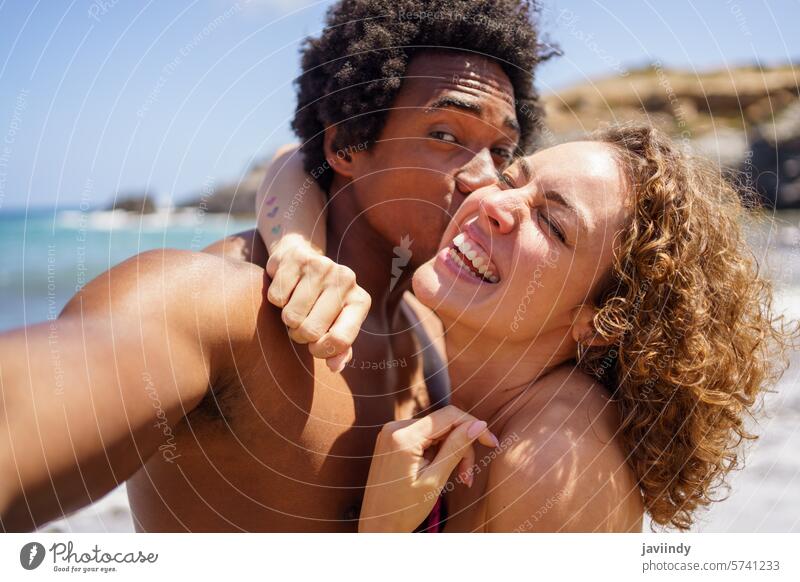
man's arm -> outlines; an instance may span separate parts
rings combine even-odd
[[[195,407],[241,346],[252,341],[262,300],[263,271],[249,264],[235,263],[205,254],[166,250],[149,252],[132,258],[92,281],[71,300],[56,320],[0,335],[0,476],[0,530],[28,530],[92,502],[132,475],[165,441],[165,431]]]

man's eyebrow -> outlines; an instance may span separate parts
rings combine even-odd
[[[482,106],[477,102],[466,100],[456,96],[449,95],[441,97],[436,100],[425,109],[426,113],[430,113],[437,109],[450,108],[458,109],[464,111],[477,115],[481,114],[483,110]],[[521,130],[517,120],[507,115],[503,122],[506,127],[519,134]]]
[[[482,112],[482,108],[480,104],[475,102],[469,101],[453,96],[445,96],[440,98],[439,98],[426,108],[426,112],[431,112],[436,109],[453,108],[464,110],[478,115]]]

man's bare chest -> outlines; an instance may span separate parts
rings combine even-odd
[[[212,392],[201,405],[176,426],[170,463],[157,455],[146,465],[147,476],[134,479],[129,486],[134,509],[146,530],[183,529],[198,531],[355,531],[376,436],[383,424],[394,419],[401,408],[408,411],[408,383],[421,382],[421,362],[416,362],[413,357],[389,370],[376,366],[362,366],[359,357],[340,374],[332,374],[322,361],[312,359],[302,349],[278,357],[275,353],[252,366],[241,366],[226,388]]]
[[[132,480],[134,509],[147,530],[174,529],[176,520],[193,531],[223,530],[270,531],[355,531],[376,436],[383,424],[393,419],[396,399],[390,390],[383,394],[363,394],[349,385],[362,379],[360,373],[352,369],[339,376],[319,368],[309,371],[308,381],[296,378],[293,384],[281,384],[278,371],[272,389],[254,386],[255,375],[248,375],[242,379],[241,393],[234,397],[226,394],[219,400],[217,414],[210,413],[206,406],[176,425],[169,463],[158,454],[144,467],[148,475]]]

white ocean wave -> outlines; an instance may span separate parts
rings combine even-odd
[[[241,222],[225,214],[205,213],[190,209],[173,210],[167,209],[162,209],[150,214],[142,214],[117,209],[119,210],[100,210],[85,212],[74,210],[66,210],[58,212],[57,225],[61,229],[74,230],[109,231],[114,230],[153,231],[161,231],[174,228],[196,228],[206,225],[213,225],[217,227],[224,227],[228,224],[237,225]]]

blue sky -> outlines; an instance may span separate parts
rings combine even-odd
[[[184,199],[210,181],[217,184],[240,177],[250,164],[293,138],[288,125],[295,105],[292,81],[299,72],[298,49],[303,38],[320,30],[329,1],[279,0],[166,2],[119,0],[45,2],[0,0],[0,209],[39,206],[103,205],[117,192],[151,190],[163,202]],[[800,10],[799,0],[733,0],[697,1],[547,0],[541,22],[545,38],[559,44],[565,55],[542,66],[536,82],[542,94],[584,80],[660,60],[666,66],[703,70],[759,61],[766,64],[800,60],[800,43],[797,32]]]

